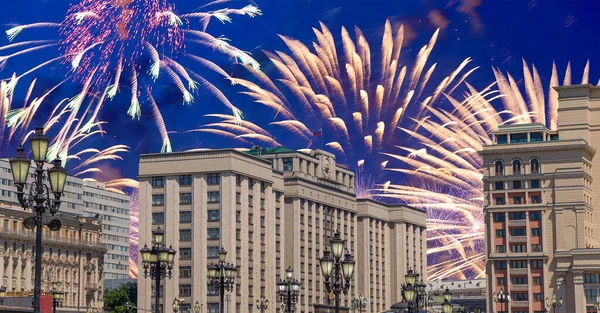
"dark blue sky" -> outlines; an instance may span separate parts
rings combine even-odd
[[[442,31],[431,59],[439,62],[439,71],[450,70],[468,56],[473,57],[473,64],[481,67],[468,81],[481,88],[493,81],[492,66],[511,72],[518,80],[522,75],[522,57],[536,65],[545,83],[550,75],[552,61],[556,60],[561,77],[568,60],[572,60],[574,83],[579,82],[586,59],[591,58],[590,82],[597,83],[596,56],[600,49],[600,41],[596,39],[599,28],[596,12],[600,11],[600,3],[591,1],[480,1],[474,0],[422,1],[310,0],[254,0],[263,12],[262,16],[252,19],[234,15],[232,24],[211,23],[208,30],[214,35],[225,35],[239,48],[252,52],[261,63],[266,61],[260,50],[287,50],[277,34],[283,34],[308,43],[314,40],[312,29],[321,21],[327,25],[337,39],[342,25],[351,30],[355,24],[361,28],[373,47],[380,45],[383,25],[386,19],[404,23],[415,32],[416,38],[408,48],[417,50],[428,41],[436,27],[429,18],[431,10],[439,10],[448,23]],[[141,153],[158,152],[162,145],[148,107],[143,112],[142,121],[133,121],[125,114],[128,104],[116,98],[99,117],[110,122],[106,128],[108,135],[94,145],[104,145],[122,143],[129,145],[133,151],[121,162],[105,166],[108,176],[120,175],[134,178],[137,174],[137,156]],[[171,87],[153,89],[169,130],[182,132],[205,123],[202,114],[227,111],[215,99],[203,93],[197,96],[193,106],[182,106],[176,92]],[[22,24],[43,21],[61,22],[71,1],[0,0],[0,22],[5,30],[13,23]],[[211,136],[171,134],[174,151],[199,147],[222,147],[228,144]],[[14,71],[19,72],[45,59],[46,54],[13,59],[0,74],[1,79],[7,77]],[[237,95],[240,89],[218,80],[212,80],[235,104],[251,101],[246,97]],[[204,1],[175,0],[178,15],[200,6]],[[47,84],[60,79],[61,71],[39,72],[40,80]],[[226,59],[219,62],[229,74],[239,73],[235,66],[226,65]],[[217,6],[243,7],[248,1],[233,1],[229,4]],[[56,36],[52,32],[37,32],[36,38]],[[74,87],[67,86],[61,92],[73,94]],[[2,35],[0,46],[8,41]],[[263,66],[264,71],[269,74],[270,66]]]

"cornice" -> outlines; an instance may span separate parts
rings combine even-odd
[[[522,154],[523,153],[548,152],[568,151],[577,150],[585,150],[593,154],[597,151],[584,140],[580,139],[574,140],[566,140],[550,141],[531,143],[531,142],[519,144],[487,145],[477,152],[483,156],[494,155],[504,153]]]
[[[163,162],[181,161],[200,160],[214,158],[222,158],[229,157],[233,155],[242,157],[252,159],[271,166],[271,162],[267,159],[252,155],[232,149],[213,149],[215,150],[195,151],[186,151],[180,152],[160,153],[146,154],[140,155],[140,164],[144,163]]]

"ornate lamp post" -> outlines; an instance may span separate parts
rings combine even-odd
[[[353,299],[352,303],[353,307],[353,311],[354,310],[358,309],[360,313],[367,307],[368,303],[368,299],[366,298],[361,294],[357,297],[358,298]]]
[[[505,294],[502,288],[501,288],[498,294],[494,293],[493,294],[493,298],[494,302],[499,303],[501,303],[502,310],[505,310],[504,305],[505,307],[506,303],[510,302],[510,296],[509,294]]]
[[[546,306],[548,309],[552,308],[552,313],[556,313],[555,312],[556,307],[561,307],[563,302],[563,301],[562,297],[561,297],[557,299],[556,295],[554,292],[551,297],[551,298],[546,297],[545,302],[546,300]]]
[[[194,313],[200,313],[201,311],[202,306],[200,305],[199,301],[196,301],[194,305]]]
[[[57,307],[62,305],[62,302],[64,298],[64,293],[59,291],[58,284],[58,282],[52,282],[52,292],[51,290],[52,296],[52,303],[53,313],[57,313],[56,312]]]
[[[451,303],[452,295],[452,293],[447,288],[443,294],[443,296],[442,311],[444,313],[452,313],[453,307]]]
[[[405,283],[402,287],[402,293],[405,299],[408,303],[408,311],[411,312],[415,309],[417,311],[422,308],[427,307],[429,300],[426,293],[426,284],[422,282],[417,282],[417,278],[421,275],[416,273],[410,268],[405,276]]]
[[[477,303],[474,308],[474,313],[481,313],[481,309]]]
[[[286,280],[279,280],[277,284],[279,295],[281,302],[282,311],[286,313],[293,313],[295,310],[295,305],[298,301],[300,293],[300,285],[299,281],[293,278],[293,271],[290,266],[286,271]]]
[[[258,310],[262,313],[268,308],[269,300],[264,297],[260,297],[260,298],[256,300],[256,305]]]
[[[4,300],[6,296],[6,287],[2,286],[4,287],[0,287],[0,305],[4,305]]]
[[[167,248],[164,242],[164,231],[159,226],[157,229],[152,231],[152,248],[148,248],[146,244],[140,251],[144,270],[144,276],[146,279],[149,275],[153,279],[155,279],[155,302],[154,309],[159,313],[160,309],[160,286],[162,278],[171,278],[174,260],[176,252],[172,247]]]
[[[218,264],[211,263],[208,267],[208,287],[216,289],[219,291],[220,299],[220,313],[224,313],[224,305],[225,301],[224,297],[226,291],[233,291],[237,275],[237,270],[236,266],[225,261],[227,253],[227,251],[222,247],[218,254],[219,260]]]
[[[44,224],[43,219],[44,213],[48,211],[53,215],[60,209],[60,198],[63,192],[67,175],[67,171],[62,167],[59,159],[54,160],[53,167],[44,171],[43,167],[46,161],[46,157],[50,139],[43,134],[43,128],[38,127],[30,140],[35,165],[34,180],[31,184],[28,195],[25,195],[25,188],[31,163],[31,160],[26,157],[23,148],[18,148],[16,157],[9,160],[12,172],[15,187],[17,188],[17,197],[19,202],[24,209],[32,209],[34,215],[25,219],[23,222],[24,226],[28,229],[36,228],[34,297],[33,302],[34,313],[40,313],[41,286],[42,266],[41,262],[42,252],[42,228]],[[46,224],[52,231],[56,231],[60,229],[61,225],[59,219],[54,219]],[[50,187],[46,184],[46,180],[49,181]],[[55,198],[51,198],[50,193],[51,192]]]
[[[348,251],[344,256],[343,253],[345,244],[345,240],[341,239],[339,230],[330,241],[330,246],[331,252],[326,249],[323,256],[320,260],[320,264],[323,275],[325,279],[325,288],[328,293],[333,292],[335,299],[335,313],[339,313],[340,309],[341,293],[347,295],[354,270],[355,261],[352,255]]]
[[[172,305],[173,311],[174,313],[178,313],[179,312],[180,304],[182,301],[182,299],[178,299],[176,297],[173,301]]]

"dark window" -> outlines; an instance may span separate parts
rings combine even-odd
[[[220,192],[218,191],[209,191],[207,194],[207,202],[210,203],[218,203],[220,200]]]
[[[495,204],[498,205],[503,205],[505,204],[504,197],[495,197]]]
[[[506,246],[504,245],[496,245],[496,253],[506,253]]]
[[[179,185],[184,186],[191,185],[192,183],[192,176],[190,175],[180,175],[179,178]]]
[[[495,168],[495,175],[498,176],[503,175],[503,172],[504,166],[502,161],[496,161],[494,166]]]
[[[504,182],[500,181],[496,182],[495,183],[495,190],[503,190],[504,188]]]
[[[236,193],[236,203],[240,204],[241,202],[241,193],[237,192]]]
[[[526,228],[511,228],[510,230],[511,236],[526,236]]]
[[[249,195],[248,198],[248,205],[249,207],[253,207],[253,196]]]
[[[534,211],[530,212],[530,220],[533,221],[541,220],[541,211]]]
[[[586,303],[589,304],[595,304],[597,300],[597,289],[585,289]]]
[[[538,195],[532,195],[531,198],[531,203],[537,204],[541,203],[541,197]]]
[[[180,223],[188,223],[192,222],[192,212],[190,211],[181,211],[180,213],[179,211]]]
[[[220,217],[220,210],[208,210],[208,221],[219,221]]]
[[[531,188],[540,188],[540,180],[531,180],[530,187]]]
[[[510,213],[509,214],[509,220],[525,220],[526,218],[526,213],[524,212],[512,212]]]
[[[188,278],[192,276],[192,270],[191,266],[180,266],[179,269],[180,277],[184,278]]]
[[[521,189],[522,187],[521,181],[513,181],[513,189]]]
[[[542,245],[543,244],[533,244],[531,245],[532,247],[531,251],[534,252],[543,252]]]
[[[503,213],[494,213],[494,221],[497,222],[501,222],[505,221],[505,214]]]
[[[179,251],[179,258],[184,260],[191,259],[192,248],[180,248]]]
[[[254,181],[252,178],[248,178],[248,187],[251,191],[253,189]]]
[[[532,259],[531,264],[532,269],[543,269],[543,260],[533,260]]]
[[[286,171],[292,171],[293,169],[293,158],[284,158],[282,159],[283,163],[283,170]]]
[[[191,285],[187,284],[185,285],[179,285],[179,296],[190,296],[191,294]]]
[[[538,132],[539,133],[530,133],[530,142],[538,142],[543,140],[543,134]]]
[[[163,176],[159,176],[155,177],[152,177],[152,187],[164,187],[165,180]]]
[[[513,175],[517,175],[521,174],[521,162],[519,160],[515,160],[512,162],[513,174]]]
[[[552,141],[559,140],[559,135],[557,134],[551,134],[550,136],[550,140]]]
[[[236,185],[240,186],[241,184],[241,176],[238,174],[236,174]]]
[[[597,274],[595,273],[588,273],[584,274],[584,282],[587,283],[596,283],[597,281]]]
[[[503,229],[496,229],[496,238],[505,238],[505,230]]]
[[[497,286],[505,286],[507,285],[507,281],[506,277],[498,277],[496,278],[497,282]]]
[[[218,228],[208,228],[208,239],[219,239],[220,235],[220,229]]]
[[[210,258],[214,258],[218,257],[218,253],[220,249],[219,248],[218,246],[208,246],[207,249],[207,256]]]
[[[509,262],[511,263],[510,264],[511,268],[527,268],[527,261],[525,260],[513,260]]]
[[[512,295],[512,301],[528,301],[528,293],[524,292],[513,292]]]
[[[533,237],[543,236],[542,235],[542,229],[541,227],[539,228],[532,228],[531,231]]]
[[[522,143],[527,142],[528,138],[527,133],[520,133],[518,134],[512,134],[510,135],[511,141],[511,143]]]
[[[164,205],[164,194],[155,194],[153,195],[152,196],[152,205]]]
[[[507,269],[507,265],[506,261],[495,261],[495,266],[496,270],[503,270]]]
[[[211,173],[207,174],[207,184],[210,185],[218,185],[220,182],[220,174],[218,173]]]
[[[533,282],[533,285],[543,285],[543,276],[537,276],[539,277],[534,277],[532,278]]]
[[[527,245],[525,244],[512,244],[514,245],[510,245],[511,251],[511,252],[516,253],[528,252],[527,251]]]
[[[186,229],[182,230],[179,230],[180,236],[180,241],[184,241],[188,242],[191,241],[191,229]]]
[[[181,193],[179,194],[180,198],[180,204],[191,204],[192,202],[192,194],[190,193]]]
[[[540,172],[540,170],[539,161],[536,159],[532,159],[530,163],[531,168],[531,172],[532,174],[536,174]]]
[[[497,138],[497,143],[500,144],[507,144],[508,142],[508,137],[505,133],[504,135],[498,135]]]
[[[267,184],[265,183],[267,182],[261,181],[260,184],[260,191],[264,193],[266,189]]]
[[[522,201],[522,197],[520,196],[514,196],[513,199],[513,203],[516,204],[523,204]]]
[[[152,223],[164,223],[164,213],[162,212],[156,212],[152,213]]]
[[[511,280],[512,284],[517,285],[524,285],[528,284],[528,277],[526,276],[514,276],[510,278],[512,279]]]

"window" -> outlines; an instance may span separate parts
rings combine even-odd
[[[191,294],[191,285],[187,284],[185,285],[179,285],[179,296],[190,296]]]
[[[501,222],[505,221],[505,214],[503,213],[494,213],[494,221],[497,222]]]
[[[514,160],[512,163],[513,175],[517,175],[521,174],[521,162],[518,160]]]
[[[584,282],[587,283],[596,283],[597,281],[597,274],[595,273],[588,273],[584,274]]]
[[[507,285],[507,281],[506,277],[497,277],[496,280],[497,282],[497,286],[505,286]]]
[[[586,299],[586,303],[590,304],[594,304],[597,300],[597,289],[586,289],[585,292]]]
[[[504,229],[496,229],[496,238],[505,238],[505,233],[506,233]]]
[[[496,245],[496,253],[506,253],[506,246],[504,245]]]
[[[252,178],[248,178],[248,187],[251,191],[253,189],[254,181]]]
[[[513,204],[523,204],[522,198],[523,199],[521,196],[514,196],[513,199]]]
[[[208,228],[208,239],[219,239],[220,235],[220,229],[218,228]]]
[[[513,189],[521,189],[522,187],[521,181],[513,181]]]
[[[510,231],[511,236],[526,236],[526,228],[511,228]]]
[[[544,294],[542,293],[535,293],[533,294],[534,298],[534,302],[543,302],[544,300]]]
[[[542,228],[540,227],[538,228],[532,228],[531,230],[531,234],[533,237],[537,237],[542,236]]]
[[[180,277],[184,278],[188,278],[192,276],[191,274],[192,270],[191,266],[180,266],[179,269]]]
[[[540,188],[540,181],[539,179],[537,180],[531,180],[530,184],[530,188]]]
[[[495,174],[496,176],[500,176],[503,175],[503,170],[504,166],[502,162],[503,161],[496,161],[495,164]]]
[[[152,214],[152,223],[164,223],[164,212],[155,212],[153,213]]]
[[[543,260],[533,260],[532,259],[531,264],[532,269],[543,269]]]
[[[543,276],[540,276],[536,277],[532,277],[533,283],[533,285],[543,285]]]
[[[219,221],[220,217],[220,210],[208,210],[208,221]]]
[[[550,134],[550,141],[560,140],[559,139],[559,135],[557,134]]]
[[[179,211],[180,223],[188,223],[192,222],[192,212],[190,211],[181,211],[180,213]]]
[[[495,204],[498,205],[503,205],[505,204],[504,197],[495,197]]]
[[[192,176],[190,175],[180,175],[179,178],[179,185],[182,186],[187,186],[192,184]]]
[[[219,309],[219,304],[217,303],[207,303],[207,313],[218,313]]]
[[[511,283],[514,285],[524,285],[528,284],[528,277],[526,276],[515,276],[511,277]]]
[[[219,248],[218,246],[208,246],[207,249],[207,256],[210,258],[214,258],[218,257],[218,253],[220,249]]]
[[[207,195],[208,195],[207,200],[208,203],[218,203],[220,200],[220,192],[218,191],[209,191]]]
[[[519,133],[517,134],[512,134],[510,135],[511,143],[522,143],[527,142],[528,138],[528,134],[526,133]]]
[[[509,220],[525,220],[526,218],[526,213],[524,212],[511,212],[509,215]]]
[[[504,188],[504,182],[500,181],[496,182],[495,183],[495,190],[503,190]]]
[[[537,133],[530,133],[530,142],[538,142],[543,140],[543,134],[539,132],[535,132]]]
[[[218,185],[220,182],[220,174],[218,173],[211,173],[207,174],[207,184],[210,185]]]
[[[237,192],[236,193],[236,202],[237,204],[241,204],[241,193]]]
[[[498,135],[497,138],[497,143],[500,144],[507,144],[508,142],[508,135],[504,134],[502,135]]]
[[[292,171],[293,169],[293,158],[283,158],[283,170],[286,171]]]
[[[181,193],[179,194],[180,198],[180,204],[191,204],[192,202],[192,194],[190,193]]]
[[[512,244],[511,246],[510,244],[511,252],[516,253],[520,253],[527,252],[527,245],[525,244]]]
[[[191,259],[192,254],[192,249],[190,248],[180,248],[179,251],[179,258],[185,260]]]
[[[184,241],[187,242],[191,241],[191,229],[182,229],[184,230],[179,230],[180,236],[180,241]]]
[[[495,266],[496,270],[503,270],[507,269],[507,265],[506,261],[495,261]]]
[[[249,195],[248,198],[248,205],[249,207],[253,207],[253,196]]]
[[[532,159],[530,162],[531,173],[533,174],[537,174],[541,172],[540,171],[539,160],[535,159]]]
[[[510,264],[511,266],[511,268],[527,268],[527,261],[523,260],[512,260]]]
[[[542,244],[533,244],[531,245],[532,247],[531,252],[540,252],[544,251],[542,249]]]
[[[266,182],[262,181],[260,183],[260,190],[263,194],[265,192],[266,188]]]
[[[541,211],[534,211],[530,212],[530,220],[533,221],[541,220]]]
[[[538,195],[531,195],[531,203],[537,204],[541,203],[541,197]]]
[[[152,177],[152,187],[158,188],[159,187],[164,187],[165,180],[163,176],[159,176],[155,177]]]
[[[164,194],[155,194],[153,195],[152,196],[152,205],[164,205]]]

